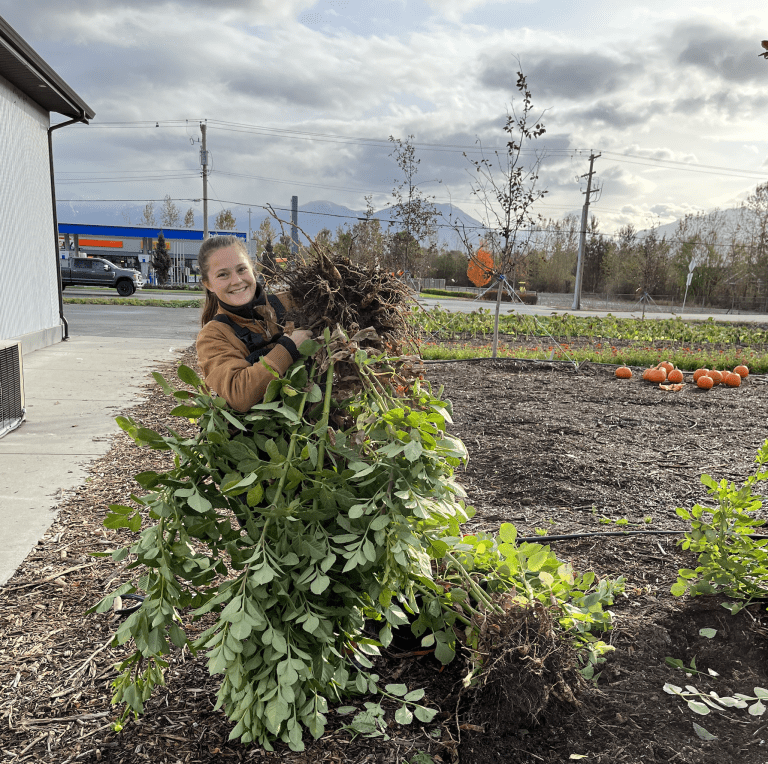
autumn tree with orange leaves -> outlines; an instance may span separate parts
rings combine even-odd
[[[494,263],[492,254],[486,247],[485,242],[482,241],[479,248],[475,254],[470,258],[467,270],[467,275],[470,281],[477,287],[482,287],[489,284],[494,268]]]

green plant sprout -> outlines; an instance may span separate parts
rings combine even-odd
[[[753,516],[763,505],[763,498],[752,491],[757,483],[768,479],[768,439],[758,451],[755,458],[757,468],[740,487],[726,480],[716,481],[707,474],[701,475],[701,481],[716,500],[716,507],[708,507],[697,504],[690,510],[676,508],[677,515],[690,521],[691,529],[681,543],[682,548],[699,554],[696,569],[679,569],[677,582],[671,588],[671,592],[678,597],[687,593],[691,596],[721,594],[737,601],[722,603],[734,615],[754,600],[768,598],[768,538],[752,538],[756,529],[762,527],[765,521]]]
[[[706,673],[698,670],[696,666],[695,656],[692,658],[689,666],[685,666],[684,662],[680,659],[669,657],[664,658],[667,665],[682,671],[689,677],[695,674],[708,675],[714,677],[720,676],[717,672],[710,668]]]

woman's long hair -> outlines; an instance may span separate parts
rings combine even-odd
[[[255,274],[248,251],[242,239],[232,235],[211,236],[204,241],[200,248],[197,259],[198,265],[203,282],[209,281],[209,266],[211,256],[218,250],[232,246],[240,250],[245,257],[255,278]],[[218,310],[218,299],[214,293],[206,287],[206,296],[201,317],[201,325],[204,326],[213,319]]]

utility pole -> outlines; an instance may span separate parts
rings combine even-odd
[[[252,211],[250,207],[248,210],[249,219],[248,240],[250,242],[252,237],[251,232],[251,217]]]
[[[599,189],[592,190],[592,177],[594,173],[593,166],[595,160],[601,156],[601,154],[595,155],[590,153],[590,166],[589,173],[580,177],[587,177],[588,179],[585,202],[583,208],[577,262],[577,267],[572,310],[580,310],[581,288],[583,272],[583,265],[586,242],[586,238],[588,219],[588,212],[591,194]]]
[[[203,209],[204,231],[204,240],[209,239],[208,218],[208,196],[207,192],[208,180],[208,158],[206,136],[207,125],[201,122],[200,126],[202,137],[200,160],[202,167],[203,189]]]
[[[298,252],[298,231],[297,227],[298,223],[298,196],[291,196],[291,241],[290,250],[292,255],[296,255]]]

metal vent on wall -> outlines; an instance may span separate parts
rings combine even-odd
[[[23,423],[25,416],[22,357],[20,343],[0,347],[0,437],[17,428]]]

